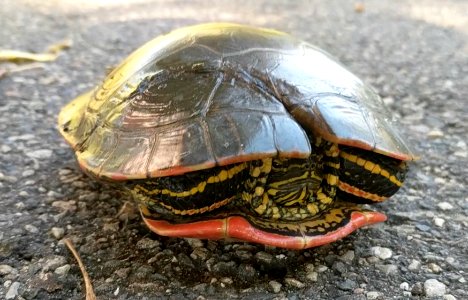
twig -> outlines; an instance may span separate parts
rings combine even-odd
[[[68,248],[72,253],[78,263],[81,272],[85,283],[86,295],[86,300],[96,300],[96,296],[95,296],[90,278],[86,270],[84,265],[81,260],[79,255],[73,245],[71,241],[67,238],[66,239],[65,237],[64,242]]]

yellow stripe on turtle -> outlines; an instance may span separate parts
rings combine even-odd
[[[212,211],[228,204],[236,198],[235,196],[219,201],[218,201],[209,206],[204,207],[195,209],[184,210],[180,210],[162,202],[158,202],[158,204],[167,209],[173,213],[177,215],[196,215]]]
[[[193,187],[189,190],[178,192],[172,191],[168,189],[148,189],[138,184],[133,188],[137,191],[141,191],[149,195],[157,195],[161,194],[164,195],[168,195],[172,197],[182,198],[194,195],[198,193],[203,193],[207,184],[211,184],[225,181],[233,178],[237,174],[241,172],[247,168],[247,164],[243,163],[244,164],[239,164],[229,169],[220,171],[217,175],[210,176],[207,180],[200,182],[197,186]],[[146,184],[150,185],[155,183],[149,180]]]
[[[382,169],[380,165],[376,163],[366,160],[356,155],[341,151],[340,154],[341,157],[346,160],[356,164],[362,167],[372,173],[381,175],[382,176],[386,178],[394,184],[398,186],[402,186],[402,182],[398,180],[395,176],[391,174],[388,170]]]
[[[371,200],[375,202],[381,202],[387,199],[387,197],[385,197],[375,194],[367,192],[351,185],[344,182],[339,182],[339,187],[341,190],[353,195],[363,198]]]

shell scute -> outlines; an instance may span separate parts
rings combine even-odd
[[[339,143],[371,150],[403,160],[411,160],[414,156],[398,133],[389,113],[384,109],[379,97],[359,79],[324,52],[307,43],[280,32],[230,24],[212,24],[185,28],[157,38],[138,49],[110,74],[96,90],[79,97],[63,109],[59,117],[59,126],[63,135],[74,148],[81,166],[96,176],[115,178],[141,178],[174,175],[215,166],[272,156],[289,157],[308,157],[311,149],[307,132]]]

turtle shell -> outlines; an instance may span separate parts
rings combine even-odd
[[[303,158],[310,156],[311,148],[307,132],[337,143],[373,151],[402,160],[411,160],[414,156],[397,131],[392,118],[375,92],[325,52],[307,43],[277,31],[232,24],[206,24],[180,29],[152,40],[137,50],[112,71],[99,87],[75,99],[62,110],[59,116],[59,130],[75,150],[80,166],[89,173],[115,180],[136,179],[176,175],[212,167],[268,157]]]

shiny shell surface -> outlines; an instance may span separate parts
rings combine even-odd
[[[135,179],[175,175],[222,165],[274,156],[304,158],[310,155],[311,147],[307,132],[331,141],[373,151],[403,160],[411,160],[413,155],[403,140],[379,97],[374,91],[325,52],[307,43],[281,32],[233,24],[205,24],[180,29],[152,40],[138,49],[120,64],[96,89],[80,96],[64,107],[59,116],[59,129],[74,149],[81,167],[90,174],[115,180]]]

